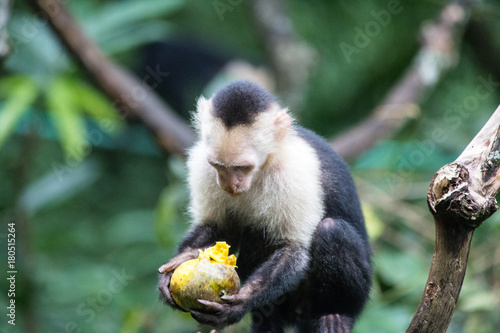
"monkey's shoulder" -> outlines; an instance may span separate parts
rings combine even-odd
[[[349,168],[345,161],[333,150],[328,142],[322,137],[310,130],[299,126],[294,126],[294,129],[298,136],[304,140],[307,144],[311,146],[320,162],[320,167],[322,171],[322,181],[326,187],[331,188],[345,187],[349,190],[354,190],[354,185]]]
[[[297,135],[309,144],[314,150],[320,160],[326,160],[331,163],[338,164],[342,165],[343,168],[347,168],[347,166],[341,157],[334,151],[326,140],[326,139],[322,137],[313,131],[309,129],[296,125],[295,124],[293,128]]]

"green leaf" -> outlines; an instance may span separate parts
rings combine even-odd
[[[466,294],[462,295],[460,302],[460,309],[464,311],[470,312],[479,311],[491,311],[498,308],[499,304],[498,297],[494,294],[489,291],[483,290],[476,293]]]
[[[0,96],[3,97],[7,97],[12,93],[15,88],[23,84],[23,82],[30,81],[31,81],[27,76],[21,75],[11,75],[13,76],[8,76],[1,79],[0,80]]]
[[[185,220],[185,211],[187,206],[189,194],[182,179],[186,178],[186,170],[184,162],[176,157],[169,160],[168,171],[169,177],[169,184],[162,192],[157,203],[154,222],[154,228],[157,240],[161,244],[166,247],[170,247],[177,243],[179,239],[185,231],[186,227]]]
[[[32,80],[24,76],[15,76],[2,79],[0,85],[0,93],[3,96],[7,96],[4,104],[0,109],[0,148],[13,131],[16,125],[21,118],[29,109],[29,107],[34,101],[38,95],[38,87]]]
[[[9,28],[10,40],[14,52],[5,61],[5,68],[14,73],[22,73],[25,75],[42,80],[46,82],[48,77],[52,78],[57,73],[61,73],[74,67],[65,48],[50,28],[48,24],[40,22],[35,17],[29,18],[31,14],[18,10],[13,10],[13,15],[9,21]]]
[[[166,39],[173,30],[172,24],[165,22],[156,21],[150,22],[138,23],[130,27],[125,27],[118,31],[113,31],[99,35],[97,42],[106,52],[109,55],[117,54],[123,52],[136,48],[145,44]]]
[[[123,29],[124,26],[131,26],[140,21],[146,20],[172,13],[187,2],[184,0],[151,0],[147,1],[121,1],[117,3],[109,3],[105,6],[102,6],[96,14],[85,19],[85,30],[98,41],[100,35]]]
[[[78,164],[88,153],[88,143],[85,134],[85,125],[74,100],[73,90],[71,88],[71,82],[68,78],[62,77],[57,77],[50,85],[46,94],[48,108],[53,120],[60,139],[66,154],[66,158]]]
[[[71,80],[69,85],[74,100],[75,106],[79,107],[90,116],[94,119],[101,129],[111,134],[115,134],[123,129],[125,124],[119,113],[114,109],[111,103],[96,90],[92,87],[76,80]]]
[[[120,329],[120,333],[132,333],[141,332],[141,328],[144,324],[147,318],[147,316],[145,312],[141,310],[137,310],[133,309],[135,310],[129,310],[125,315],[122,326]]]
[[[366,225],[367,230],[371,241],[377,240],[383,233],[385,229],[385,225],[382,221],[378,216],[373,206],[367,203],[362,202],[362,208],[365,219]]]
[[[407,284],[407,285],[413,280],[417,281],[420,280],[425,280],[425,276],[427,275],[427,271],[415,257],[400,253],[387,250],[379,251],[374,259],[376,267],[381,279],[387,284],[391,286],[400,286]],[[402,290],[402,292],[406,293],[410,292],[407,290]]]
[[[178,218],[178,207],[176,204],[176,194],[175,189],[168,187],[161,193],[155,214],[154,225],[155,234],[159,243],[167,247],[175,243],[180,234],[177,234],[175,228],[176,224],[175,222]]]

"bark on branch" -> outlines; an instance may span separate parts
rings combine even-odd
[[[428,193],[428,204],[436,225],[435,249],[429,275],[422,299],[415,315],[407,331],[412,333],[423,332],[445,332],[449,324],[459,296],[465,275],[470,245],[474,230],[498,209],[495,198],[500,188],[500,105],[489,120],[463,152],[455,161],[441,168],[432,179]]]
[[[53,29],[59,37],[61,41],[71,52],[76,60],[82,64],[87,71],[118,108],[124,112],[125,116],[132,115],[136,116],[152,130],[165,150],[180,155],[184,155],[186,150],[195,142],[195,134],[187,124],[178,116],[140,80],[107,58],[93,42],[85,36],[77,24],[59,0],[31,0],[32,4],[39,10],[44,13]]]

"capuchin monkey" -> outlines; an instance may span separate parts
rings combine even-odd
[[[251,332],[284,332],[285,327],[294,326],[297,332],[350,332],[368,297],[371,285],[371,251],[357,194],[347,166],[330,148],[327,142],[314,133],[295,124],[286,108],[281,107],[274,96],[256,84],[248,81],[236,81],[224,87],[208,100],[202,97],[198,100],[194,123],[201,139],[190,151],[187,165],[189,170],[190,207],[193,223],[184,240],[180,243],[176,256],[160,268],[159,290],[161,300],[172,307],[181,310],[171,297],[169,286],[172,273],[182,262],[198,257],[198,250],[213,246],[216,241],[226,241],[238,256],[237,271],[243,283],[238,294],[222,296],[223,304],[200,300],[207,308],[202,311],[191,311],[192,317],[200,323],[219,328],[238,322],[250,311],[252,319]]]

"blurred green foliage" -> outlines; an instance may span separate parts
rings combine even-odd
[[[187,314],[171,311],[158,302],[156,269],[170,258],[188,226],[186,172],[183,161],[165,154],[144,127],[133,122],[125,123],[66,53],[43,21],[27,6],[16,2],[8,28],[13,42],[13,52],[0,71],[0,187],[1,248],[5,254],[7,223],[15,223],[17,240],[16,327],[8,325],[3,313],[0,330],[8,332],[196,332],[201,329]],[[482,126],[499,103],[498,76],[477,61],[466,42],[461,45],[458,65],[445,75],[420,109],[420,114],[393,138],[379,143],[351,165],[360,193],[373,245],[375,272],[372,297],[354,332],[403,332],[409,324],[423,291],[433,250],[433,223],[425,202],[429,182],[438,168],[454,160]],[[400,1],[402,8],[359,52],[347,56],[340,47],[341,43],[353,44],[358,29],[364,29],[389,2],[371,1],[286,0],[286,4],[298,35],[315,49],[318,55],[314,70],[303,96],[303,110],[295,110],[301,123],[329,137],[364,119],[404,72],[419,47],[419,33],[423,22],[435,18],[445,1]],[[67,2],[86,32],[107,54],[126,65],[139,57],[139,48],[152,41],[192,35],[207,44],[258,64],[266,64],[268,58],[246,2],[231,6],[222,14],[217,11],[213,1],[103,1],[94,0]],[[448,333],[498,332],[500,299],[500,216],[494,215],[475,232],[466,280]],[[472,14],[496,31],[500,28],[500,4],[484,0]],[[479,86],[489,93],[472,107],[466,103],[474,97]],[[244,332],[249,326],[249,317],[225,332]],[[0,307],[6,308],[8,300],[6,292],[0,293]],[[9,289],[3,270],[1,283],[3,291]],[[500,39],[496,35],[492,41],[500,53]]]

